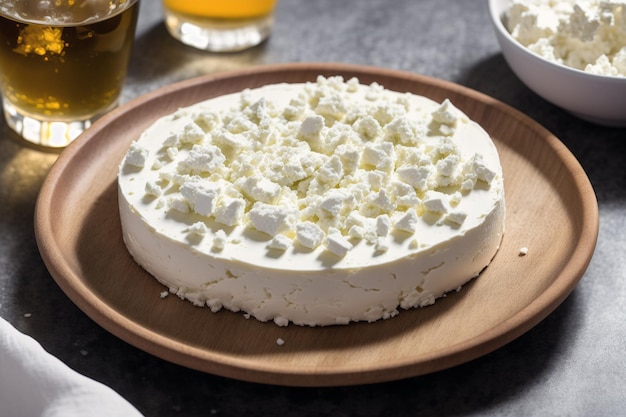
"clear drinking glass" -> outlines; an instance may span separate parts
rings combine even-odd
[[[35,144],[48,147],[65,147],[96,119],[117,105],[126,75],[137,21],[139,0],[0,0],[0,83],[5,118],[9,126],[25,139]]]
[[[267,38],[272,30],[274,19],[274,10],[278,0],[163,0],[163,4],[166,26],[171,35],[183,43],[198,49],[216,52],[229,52],[243,50],[259,44]]]

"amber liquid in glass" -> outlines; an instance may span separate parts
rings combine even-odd
[[[132,46],[138,11],[138,1],[129,6],[122,2],[112,14],[108,14],[108,6],[111,2],[98,2],[62,0],[67,6],[63,12],[64,18],[51,18],[49,22],[39,15],[37,10],[24,10],[31,2],[16,2],[16,7],[0,9],[0,81],[6,113],[8,107],[22,115],[48,121],[70,122],[88,119],[106,112],[117,104],[124,81]],[[93,10],[85,5],[105,5],[105,10]]]

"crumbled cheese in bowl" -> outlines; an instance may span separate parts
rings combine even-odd
[[[318,77],[317,82],[272,85],[214,98],[178,111],[155,122],[131,147],[118,172],[119,202],[124,241],[135,260],[174,293],[200,306],[243,312],[262,321],[272,320],[278,325],[294,324],[316,326],[375,320],[396,316],[398,309],[425,306],[477,276],[490,262],[502,241],[505,214],[502,172],[497,151],[487,133],[446,99],[441,104],[421,96],[391,91],[378,84],[363,85],[356,79]]]
[[[512,0],[506,13],[505,26],[512,36],[531,51],[550,61],[597,75],[626,77],[626,0],[603,1],[597,0]]]

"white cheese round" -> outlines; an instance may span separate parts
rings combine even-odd
[[[480,274],[497,252],[504,232],[505,210],[502,172],[496,148],[486,132],[446,100],[440,104],[421,96],[390,91],[377,84],[363,85],[355,78],[345,82],[342,77],[319,78],[315,83],[271,85],[215,98],[178,111],[155,122],[130,148],[119,169],[119,205],[124,242],[135,261],[173,292],[199,306],[245,312],[259,320],[315,326],[374,320],[395,316],[400,308],[423,307]]]

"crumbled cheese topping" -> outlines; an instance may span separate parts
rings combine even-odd
[[[507,12],[505,25],[513,37],[533,52],[551,61],[591,73],[602,75],[622,77],[626,77],[626,0],[603,1],[599,0],[580,0],[558,1],[532,0],[512,0]]]
[[[130,147],[126,155],[125,160],[125,164],[139,168],[143,168],[146,162],[148,154],[148,150],[144,148],[136,142],[133,142]]]
[[[269,236],[268,249],[283,251],[294,245],[311,250],[321,247],[341,258],[354,247],[355,241],[365,240],[376,253],[388,250],[387,236],[394,231],[411,234],[415,232],[418,219],[428,213],[440,217],[441,226],[457,227],[465,221],[468,214],[454,207],[481,182],[488,186],[497,174],[495,170],[487,166],[479,152],[468,157],[451,138],[459,125],[470,121],[447,98],[434,110],[422,111],[402,94],[385,95],[387,91],[379,83],[361,87],[356,77],[345,82],[342,77],[319,77],[316,82],[308,83],[282,107],[267,98],[253,99],[248,90],[241,92],[238,105],[218,110],[196,109],[192,112],[174,115],[182,120],[184,127],[168,134],[151,167],[145,167],[148,151],[133,143],[124,162],[140,169],[159,170],[158,180],[145,183],[145,194],[157,199],[161,210],[197,215],[199,220],[189,227],[188,233],[200,238],[211,233],[214,251],[220,251],[229,243],[227,228],[244,225]],[[213,233],[203,223],[202,219],[209,219],[225,226],[224,230]],[[359,106],[349,104],[360,100]]]

